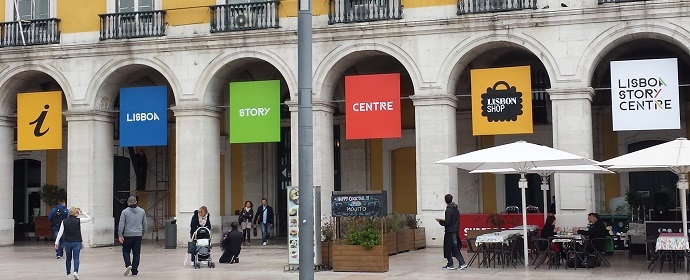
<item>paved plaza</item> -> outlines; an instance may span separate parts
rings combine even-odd
[[[549,269],[544,266],[538,269],[521,267],[515,268],[478,268],[474,265],[462,271],[445,271],[440,268],[445,264],[441,248],[427,248],[390,257],[390,271],[386,273],[347,273],[327,271],[315,273],[315,279],[363,279],[367,280],[386,279],[480,279],[490,280],[511,279],[556,279],[560,280],[591,279],[662,279],[666,280],[690,278],[685,272],[674,273],[665,268],[663,273],[647,271],[644,256],[635,256],[629,261],[625,251],[619,251],[609,259],[612,264],[612,268],[600,267],[588,270],[584,269]],[[185,248],[164,249],[163,242],[145,242],[142,248],[142,262],[138,279],[262,279],[267,280],[298,279],[298,273],[283,271],[287,261],[287,246],[282,244],[265,246],[256,245],[243,248],[240,264],[217,264],[216,268],[193,269],[190,265],[184,266]],[[22,241],[13,246],[0,247],[0,254],[4,261],[0,263],[0,268],[4,274],[3,279],[65,279],[64,259],[55,259],[51,241]],[[81,252],[80,279],[128,279],[133,278],[123,276],[124,267],[119,246],[114,247],[86,248]],[[212,254],[215,261],[220,257],[220,250],[215,247]],[[471,256],[465,255],[466,260]]]

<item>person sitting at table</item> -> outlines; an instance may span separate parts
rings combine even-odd
[[[540,237],[543,238],[547,238],[554,237],[556,234],[555,222],[556,220],[555,216],[551,215],[549,215],[546,220],[544,225],[540,233]],[[551,243],[550,248],[553,251],[558,253],[563,252],[561,243]],[[541,249],[546,250],[546,247]]]
[[[577,233],[587,236],[591,241],[593,246],[596,250],[600,252],[604,252],[605,246],[605,239],[608,235],[608,231],[604,222],[599,219],[599,215],[596,213],[588,213],[588,219],[589,223],[588,230],[578,230]],[[591,251],[591,248],[588,248],[588,251]]]

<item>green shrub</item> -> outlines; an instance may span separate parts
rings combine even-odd
[[[367,250],[371,250],[375,246],[381,244],[381,240],[380,225],[378,219],[361,217],[352,218],[347,224],[346,235],[346,244],[351,245],[360,245]]]

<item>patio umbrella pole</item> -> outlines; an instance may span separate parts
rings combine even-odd
[[[542,175],[541,176],[542,181],[541,184],[541,189],[543,193],[543,207],[542,212],[543,210],[544,221],[546,221],[547,217],[548,202],[547,197],[547,193],[549,189],[549,185],[548,176]]]
[[[522,203],[522,219],[523,225],[522,229],[523,233],[523,244],[524,264],[526,267],[529,266],[528,249],[527,221],[526,216],[526,188],[529,186],[525,177],[525,173],[520,173],[521,177],[519,181],[519,188],[521,189]]]
[[[686,194],[688,187],[687,173],[681,173],[677,175],[679,176],[679,180],[677,186],[680,191],[680,199],[682,214],[681,212],[683,227],[683,233],[685,238],[688,238],[687,215]]]

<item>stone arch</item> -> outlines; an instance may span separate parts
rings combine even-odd
[[[217,73],[223,68],[234,63],[239,64],[239,61],[243,59],[252,58],[264,61],[276,68],[285,80],[289,91],[292,95],[297,93],[297,83],[296,76],[287,63],[276,54],[271,52],[265,52],[250,50],[237,52],[224,53],[214,58],[202,72],[200,78],[195,87],[195,93],[197,96],[197,100],[201,100],[206,105],[211,105],[215,104],[213,90],[209,88]]]
[[[181,88],[178,80],[174,74],[173,70],[162,61],[144,58],[131,58],[120,59],[109,61],[95,73],[94,77],[89,84],[87,90],[86,103],[96,110],[103,110],[108,111],[113,109],[115,97],[117,94],[119,84],[123,81],[127,73],[119,73],[126,69],[136,69],[151,68],[162,75],[170,86],[175,99],[175,103],[178,103],[181,92]]]
[[[645,38],[662,40],[676,46],[690,54],[690,50],[687,45],[690,45],[690,32],[681,27],[671,23],[651,24],[647,23],[632,25],[628,23],[621,23],[608,29],[597,36],[585,49],[582,56],[578,62],[577,69],[579,76],[583,78],[587,85],[591,84],[593,76],[597,66],[606,54],[618,46],[629,41]]]
[[[72,108],[73,100],[73,93],[70,85],[67,79],[56,69],[50,66],[38,64],[26,64],[13,67],[9,67],[0,72],[0,115],[8,115],[13,113],[15,109],[11,107],[16,101],[16,94],[20,85],[26,83],[25,76],[31,75],[31,72],[37,72],[50,76],[59,85],[64,94],[68,109]]]
[[[410,55],[401,48],[392,44],[388,43],[383,44],[379,43],[361,43],[353,45],[342,46],[331,51],[327,56],[322,59],[320,64],[316,68],[314,76],[314,91],[315,99],[325,101],[332,99],[332,91],[328,89],[333,87],[346,69],[354,64],[354,61],[358,58],[373,54],[384,54],[389,55],[401,63],[409,74],[414,88],[419,89],[423,81],[418,67]]]
[[[446,86],[450,94],[456,91],[457,80],[465,67],[476,57],[487,50],[502,47],[515,47],[520,48],[535,55],[541,62],[544,66],[548,74],[550,82],[553,85],[560,75],[556,60],[548,49],[537,40],[525,34],[505,34],[501,35],[494,34],[478,37],[471,37],[458,44],[450,53],[443,62],[440,68],[438,76],[447,80]]]

